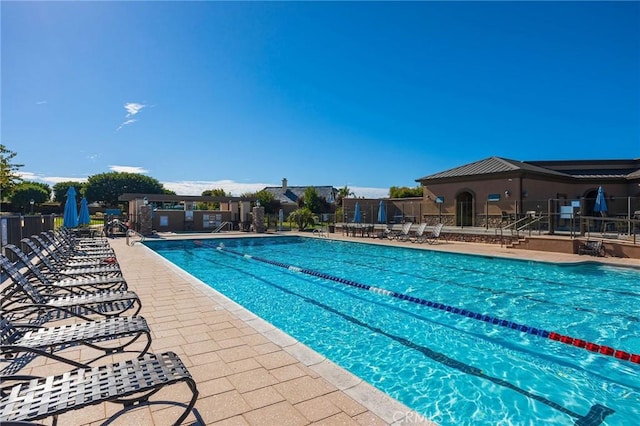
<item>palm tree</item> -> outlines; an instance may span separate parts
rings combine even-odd
[[[339,189],[338,191],[337,198],[336,202],[338,206],[342,206],[343,204],[343,200],[344,198],[348,198],[350,196],[354,196],[355,198],[355,193],[347,186],[345,184],[345,186]]]

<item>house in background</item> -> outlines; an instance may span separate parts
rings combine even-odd
[[[290,213],[298,208],[298,202],[303,196],[309,186],[289,186],[286,178],[282,178],[282,185],[277,187],[265,187],[263,190],[267,191],[273,194],[276,200],[280,201],[285,217]],[[317,192],[319,197],[324,199],[335,208],[335,205],[338,194],[338,190],[332,186],[313,186]]]
[[[422,212],[422,220],[429,222],[442,222],[450,226],[497,226],[506,214],[515,219],[529,212],[547,213],[551,217],[561,217],[562,207],[575,206],[582,216],[594,216],[594,205],[598,187],[603,186],[607,198],[609,215],[627,217],[640,209],[640,159],[600,160],[519,161],[498,157],[490,157],[485,159],[416,179],[424,187]]]

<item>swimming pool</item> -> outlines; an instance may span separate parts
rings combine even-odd
[[[544,421],[559,424],[632,424],[640,415],[640,364],[598,353],[535,334],[531,330],[549,331],[631,354],[640,354],[640,271],[592,264],[565,266],[439,252],[298,237],[271,237],[192,241],[151,241],[144,243],[164,257],[351,372],[430,419],[443,424],[538,424]],[[526,326],[526,330],[512,328],[499,321]],[[484,315],[478,318],[462,315],[462,310]],[[224,250],[217,249],[221,240]],[[407,296],[404,300],[392,294]]]

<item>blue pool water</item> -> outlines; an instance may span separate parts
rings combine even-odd
[[[326,277],[332,277],[450,306],[543,330],[547,330],[635,354],[640,354],[640,271],[593,264],[563,266],[531,262],[298,237],[271,237],[192,241],[151,241],[144,243],[170,261],[356,375],[430,419],[444,425],[537,425],[543,422],[560,425],[635,425],[640,417],[640,365],[506,327],[337,282]],[[289,265],[321,272],[320,278],[283,267]],[[215,249],[222,240],[225,250]]]

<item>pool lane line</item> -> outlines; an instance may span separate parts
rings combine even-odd
[[[492,288],[460,283],[450,279],[444,279],[438,278],[438,281],[444,284],[458,287],[466,289],[473,289],[482,292],[488,292],[494,295],[505,295],[529,300],[534,302],[566,307],[600,316],[617,317],[623,318],[629,321],[640,322],[640,317],[617,312],[604,312],[592,309],[583,308],[578,306],[570,306],[540,298],[536,298],[535,295],[524,293],[518,293],[505,290],[496,290]],[[430,279],[435,279],[435,276],[429,276],[406,272],[398,272],[397,274],[422,280],[428,283]],[[539,280],[539,282],[552,284],[563,288],[567,287],[576,288],[582,290],[588,290],[588,288],[583,286],[577,286],[564,284],[547,280]],[[458,271],[463,271],[476,274],[485,274],[485,272],[480,270],[450,267],[446,265],[439,265],[439,266]],[[356,262],[352,262],[352,264],[369,268],[384,272],[393,272],[388,269]],[[628,292],[610,291],[614,293],[632,296],[636,297],[640,295]],[[386,256],[376,256],[379,258],[398,260],[398,261],[403,259],[396,259]],[[535,280],[532,278],[516,277],[526,280],[533,281]],[[275,250],[278,253],[285,254],[281,251]],[[494,274],[496,275],[507,276],[503,274]],[[599,289],[596,291],[607,291]]]
[[[606,345],[602,345],[554,332],[536,328],[475,312],[395,292],[331,275],[325,273],[298,267],[284,263],[250,255],[226,248],[223,244],[216,246],[208,245],[220,251],[227,252],[241,257],[276,266],[289,270],[348,285],[360,289],[437,309],[511,329],[539,337],[546,338],[589,351],[640,365],[640,354],[635,354],[615,349]],[[205,245],[199,241],[195,244]]]
[[[595,290],[590,287],[579,285],[562,283],[546,279],[539,279],[535,277],[514,275],[497,272],[495,270],[487,271],[472,268],[439,264],[440,267],[456,271],[461,271],[475,274],[479,274],[495,276],[501,276],[509,278],[517,278],[526,281],[530,281],[538,283],[546,283],[564,288],[568,287],[574,289],[593,291]],[[600,287],[597,291],[616,294],[625,296],[640,297],[640,293],[620,290],[614,290]],[[517,262],[522,262],[531,263],[532,261],[528,260],[507,259],[486,255],[475,255],[486,259],[495,260],[507,260]],[[369,257],[374,257],[396,261],[401,261],[406,259],[389,256],[374,255]],[[558,267],[575,267],[575,264],[565,265],[559,264]],[[470,256],[466,254],[446,253],[458,256]],[[416,250],[410,247],[397,247],[412,250]],[[433,253],[437,253],[430,250],[421,250]],[[543,262],[533,261],[534,263],[549,263]]]

